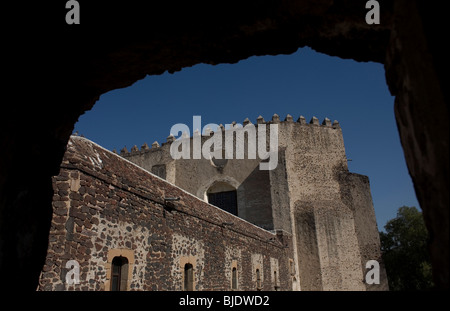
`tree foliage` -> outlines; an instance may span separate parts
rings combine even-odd
[[[397,217],[388,221],[384,228],[387,232],[380,232],[381,248],[389,284],[390,290],[424,290],[431,289],[433,286],[430,260],[427,245],[428,234],[425,225],[421,212],[414,207],[401,206],[398,210]]]

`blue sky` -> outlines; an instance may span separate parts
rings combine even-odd
[[[398,208],[403,205],[419,207],[405,162],[396,126],[393,107],[394,101],[387,88],[383,65],[376,63],[361,63],[320,54],[308,48],[303,48],[290,55],[252,57],[235,64],[206,65],[200,64],[173,74],[164,73],[158,76],[148,76],[127,88],[114,90],[102,95],[91,111],[81,116],[74,130],[110,150],[115,149],[119,150],[125,146],[130,150],[133,145],[141,146],[146,141],[150,146],[154,141],[165,142],[172,125],[182,122],[192,128],[192,117],[199,114],[202,118],[202,125],[209,123],[228,124],[234,121],[241,123],[248,117],[254,124],[259,114],[269,121],[275,112],[283,121],[287,114],[291,114],[295,121],[302,114],[308,122],[315,115],[321,122],[325,117],[339,121],[343,132],[347,158],[352,159],[349,163],[349,171],[369,176],[379,231],[382,230],[387,221],[395,217]]]

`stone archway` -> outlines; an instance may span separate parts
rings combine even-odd
[[[1,287],[18,289],[35,290],[45,257],[51,214],[52,187],[51,176],[57,175],[67,141],[79,116],[92,107],[101,94],[116,88],[126,87],[149,74],[160,74],[166,71],[173,72],[198,63],[233,63],[254,55],[291,54],[300,47],[309,46],[318,51],[343,58],[384,63],[390,92],[396,96],[394,109],[406,160],[431,238],[430,247],[435,281],[439,288],[448,288],[449,184],[448,153],[448,89],[444,85],[447,51],[442,48],[439,31],[445,28],[445,11],[434,3],[409,0],[385,1],[381,7],[381,24],[376,26],[365,25],[365,8],[350,0],[315,0],[277,1],[264,2],[216,1],[212,4],[181,2],[177,5],[161,1],[138,5],[132,1],[122,2],[118,5],[110,1],[83,2],[80,25],[66,25],[64,6],[56,8],[51,2],[7,3],[4,8],[8,15],[4,20],[11,25],[21,22],[19,31],[7,31],[4,37],[5,45],[3,57],[5,61],[4,76],[8,84],[6,95],[9,110],[2,110],[0,128],[0,272],[8,280]]]
[[[222,176],[218,177],[214,177],[207,181],[202,184],[197,191],[196,196],[207,201],[207,194],[208,190],[216,184],[224,184],[229,185],[230,188],[238,189],[240,185],[238,181],[233,178],[229,176]]]

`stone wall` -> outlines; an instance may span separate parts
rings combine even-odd
[[[189,146],[189,159],[173,159],[170,154],[171,146],[175,139],[172,135],[161,145],[157,142],[153,143],[151,149],[145,142],[140,149],[135,145],[129,153],[125,148],[119,153],[125,158],[149,171],[153,171],[155,167],[165,166],[166,180],[204,200],[207,189],[216,182],[225,182],[236,188],[238,199],[238,215],[242,218],[265,229],[281,229],[291,232],[289,211],[291,207],[288,202],[292,191],[296,192],[295,187],[300,186],[303,192],[310,188],[313,196],[324,191],[329,192],[327,186],[332,178],[331,174],[336,168],[346,170],[347,165],[342,135],[338,122],[333,124],[327,117],[320,125],[318,118],[313,117],[308,124],[303,116],[294,121],[293,117],[289,115],[282,121],[278,115],[274,114],[271,120],[265,121],[261,116],[256,119],[255,128],[262,124],[267,128],[265,140],[268,149],[270,145],[270,124],[278,124],[278,164],[275,170],[265,171],[259,168],[261,161],[258,150],[255,159],[248,158],[248,133],[243,129],[234,129],[235,133],[246,132],[241,135],[233,134],[233,159],[224,159],[214,162],[199,155],[200,159],[194,157],[195,135],[185,137],[186,146],[180,141],[180,149]],[[225,130],[221,125],[212,138],[203,136],[198,140],[202,142],[198,146],[203,146],[207,140],[213,141],[217,136],[221,137],[222,158],[225,158],[226,149],[226,138],[232,130]],[[244,145],[244,159],[236,159],[236,147],[238,143]],[[294,171],[289,181],[287,170],[298,163],[302,168],[302,172]],[[248,118],[242,122],[243,127],[252,123]],[[258,140],[258,129],[255,136]],[[287,183],[292,184],[290,189]],[[291,163],[286,164],[286,159]]]
[[[237,192],[238,216],[260,227],[270,230],[274,229],[272,210],[273,200],[271,196],[271,189],[270,172],[260,170],[259,165],[261,161],[258,156],[254,159],[247,159],[247,136],[243,134],[245,150],[245,159],[236,159],[236,148],[237,134],[233,138],[233,159],[225,159],[225,132],[217,132],[213,135],[222,135],[223,159],[216,161],[212,161],[203,157],[199,159],[194,158],[194,137],[187,137],[186,140],[189,146],[189,159],[182,158],[175,160],[170,156],[170,148],[174,140],[173,136],[169,136],[166,142],[161,145],[156,142],[152,144],[152,148],[145,148],[146,144],[139,150],[137,146],[133,147],[130,152],[123,148],[120,154],[126,159],[150,171],[156,166],[164,165],[166,169],[167,180],[190,193],[202,199],[206,199],[206,191],[217,182],[226,183],[235,188]],[[201,136],[201,147],[206,141],[213,138]],[[286,192],[281,194],[287,196]]]
[[[170,146],[174,140],[173,136],[168,137],[168,141],[161,146],[155,143],[151,149],[133,147],[132,152],[121,152],[122,156],[137,164],[149,169],[164,162],[176,171],[169,173],[175,176],[174,184],[203,199],[206,191],[215,181],[225,181],[238,190],[238,216],[263,228],[282,230],[292,235],[296,276],[302,290],[387,290],[387,280],[383,266],[381,270],[383,285],[366,286],[363,281],[366,270],[366,262],[374,259],[381,263],[380,243],[368,178],[348,171],[343,135],[339,122],[326,118],[321,122],[314,116],[308,123],[302,115],[295,122],[293,117],[288,115],[283,120],[276,114],[267,122],[261,117],[257,118],[255,126],[263,124],[269,129],[270,124],[278,124],[278,164],[275,169],[268,171],[260,170],[261,159],[237,159],[221,160],[222,165],[218,168],[210,159],[193,159],[193,137],[184,137],[190,148],[190,160],[184,159],[173,160],[170,156]],[[225,134],[219,131],[214,134],[222,138],[222,146],[225,146]],[[270,145],[270,135],[268,130],[265,138],[266,146]],[[245,150],[248,150],[247,137],[243,135]],[[252,123],[247,118],[242,125]],[[201,137],[203,143],[209,138]],[[238,134],[233,143],[238,142]]]
[[[387,277],[380,251],[381,247],[376,219],[371,196],[369,177],[353,173],[343,172],[338,177],[341,187],[341,201],[348,207],[352,214],[354,221],[356,237],[358,241],[361,262],[361,266],[364,274],[366,271],[365,264],[370,260],[377,260],[380,264],[380,280],[387,280]],[[371,285],[365,284],[367,290],[388,290],[388,286],[387,282],[383,282],[379,285]]]
[[[280,231],[273,233],[260,228],[204,202],[194,196],[138,167],[134,164],[82,137],[71,137],[58,175],[53,178],[53,216],[46,260],[39,282],[39,290],[108,290],[110,285],[111,263],[115,256],[125,256],[128,260],[128,273],[127,290],[183,290],[183,265],[188,262],[194,266],[194,290],[231,290],[231,268],[237,267],[238,290],[256,290],[256,274],[254,258],[258,258],[263,290],[274,290],[276,285],[282,290],[292,290],[292,281],[289,264],[293,259],[291,235]],[[65,267],[68,260],[76,260],[80,266],[80,284],[66,284],[65,277],[70,268]],[[172,202],[164,201],[164,197],[179,197],[180,201]]]
[[[279,122],[279,142],[284,151],[284,159],[288,189],[292,228],[296,260],[300,275],[300,285],[303,290],[387,290],[387,281],[383,267],[381,272],[383,276],[381,285],[367,286],[363,282],[366,271],[365,265],[368,260],[374,259],[381,262],[380,243],[368,178],[348,171],[347,161],[342,130],[339,123],[326,118],[321,122],[313,116],[308,124],[302,116],[295,123],[287,117],[285,122]]]

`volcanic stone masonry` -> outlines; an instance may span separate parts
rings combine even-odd
[[[173,139],[161,145],[157,143],[119,155],[81,137],[71,135],[58,176],[53,177],[53,214],[46,260],[39,281],[39,290],[307,290],[387,290],[387,280],[381,260],[380,245],[368,178],[348,171],[340,123],[326,119],[320,124],[315,117],[307,124],[302,116],[295,123],[290,115],[282,122],[276,114],[270,122],[258,117],[257,124],[279,124],[278,166],[272,171],[259,171],[259,159],[231,159],[219,164],[207,159],[190,160],[170,158],[169,150]],[[365,265],[370,259],[381,262],[381,284],[364,284]],[[208,203],[211,197],[235,195],[236,208],[232,213],[218,202],[216,206]],[[65,266],[72,259],[79,264],[79,284],[71,284],[73,266]]]

